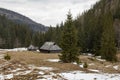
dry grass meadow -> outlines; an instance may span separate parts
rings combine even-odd
[[[46,60],[49,59],[58,59],[59,57],[58,58],[59,53],[53,53],[55,54],[51,53],[50,54],[37,52],[26,51],[24,52],[9,52],[5,54],[9,54],[11,57],[11,58],[10,62],[15,63],[21,63],[25,65],[30,65],[30,64],[38,66],[45,66],[50,67],[57,68],[57,72],[59,71],[62,72],[60,71],[65,71],[80,70],[81,68],[79,66],[71,64],[72,63],[68,63],[54,62],[50,62]]]
[[[13,64],[19,63],[25,65],[35,65],[41,67],[39,66],[44,66],[56,68],[58,69],[54,72],[72,71],[75,70],[80,70],[84,71],[85,69],[79,67],[79,65],[75,65],[71,63],[54,62],[50,62],[46,60],[49,59],[59,59],[59,56],[58,58],[59,53],[48,53],[50,54],[46,53],[34,52],[29,51],[26,51],[22,52],[8,52],[4,54],[8,54],[12,57],[11,58],[10,62]],[[105,61],[100,61],[93,57],[80,55],[80,57],[79,57],[82,63],[87,62],[88,66],[88,69],[101,70],[99,71],[110,73],[120,73],[120,62],[113,63]],[[117,65],[118,67],[119,65],[119,69],[117,70],[116,70],[112,67]],[[120,54],[117,56],[120,57]],[[105,67],[108,66],[110,67]]]

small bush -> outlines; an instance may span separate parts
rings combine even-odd
[[[88,68],[88,64],[85,62],[83,66],[84,68]]]
[[[9,60],[11,59],[11,56],[7,54],[4,56],[4,59],[8,61]]]

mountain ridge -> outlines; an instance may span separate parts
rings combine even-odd
[[[2,8],[0,8],[0,15],[5,15],[6,17],[7,18],[13,21],[14,22],[21,24],[24,24],[28,26],[29,28],[30,26],[30,29],[34,30],[32,31],[46,32],[48,29],[48,27],[43,25],[43,24],[38,23],[27,17],[23,15],[18,13],[11,10],[6,9]]]

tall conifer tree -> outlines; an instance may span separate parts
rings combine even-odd
[[[59,56],[62,62],[66,62],[67,63],[77,61],[79,60],[78,55],[79,55],[77,45],[77,36],[74,24],[73,22],[71,13],[69,12],[67,16],[67,20],[66,20],[64,28],[62,33],[61,46],[63,50],[60,56]]]

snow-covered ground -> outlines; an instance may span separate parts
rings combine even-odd
[[[119,68],[119,66],[117,65],[112,67],[116,70],[120,69]]]
[[[36,80],[120,80],[120,74],[115,74],[101,73],[102,74],[98,73],[86,73],[82,71],[75,71],[67,72],[59,73],[49,72],[49,74],[47,74],[43,71],[39,71],[38,74],[38,78]],[[12,74],[8,74],[6,75],[0,74],[0,80],[11,79],[15,76],[11,73]],[[18,74],[21,75],[26,75],[30,73],[32,71],[31,70]],[[17,73],[16,75],[18,75]],[[42,76],[42,79],[41,78]]]
[[[0,80],[4,80],[13,78],[13,74],[10,74],[6,75],[0,74]]]
[[[5,54],[0,54],[0,59],[3,59],[4,55]]]
[[[94,73],[86,73],[79,71],[72,71],[74,72],[70,72],[66,73],[68,72],[64,73],[60,73],[60,75],[64,78],[68,80],[120,80],[120,74],[110,74],[104,73],[100,74]]]
[[[52,62],[59,62],[61,60],[57,59],[47,59],[47,61]]]
[[[104,66],[107,68],[113,65],[106,65],[108,66]]]
[[[51,67],[39,67],[40,70],[43,70],[46,71],[44,70],[49,71],[55,70]]]
[[[34,70],[25,70],[27,71],[18,72],[15,74],[13,75],[26,75],[32,72]]]
[[[79,67],[83,68],[83,65],[85,64],[80,64]]]
[[[28,65],[28,68],[32,70],[36,69],[46,71],[50,71],[58,69],[56,68],[50,67],[46,67],[44,66],[38,67],[34,65]]]
[[[7,51],[27,51],[27,48],[15,48],[11,49],[0,49],[0,52]]]
[[[99,70],[91,69],[87,69],[90,71],[98,73],[101,72]]]
[[[17,68],[13,70],[12,69],[10,74],[5,74],[7,75],[0,74],[0,80],[11,79],[15,77],[16,76],[23,75],[27,75],[31,73],[36,74],[38,75],[36,79],[37,80],[120,80],[120,74],[115,74],[103,73],[98,70],[90,69],[87,70],[95,72],[97,73],[86,73],[82,71],[78,71],[80,70],[76,71],[63,72],[59,73],[55,73],[52,71],[57,69],[56,68],[43,66],[41,67],[40,67],[33,65],[28,65],[28,68],[25,69],[21,67],[22,68]],[[37,68],[37,72],[33,70],[36,70]],[[114,66],[115,68],[118,66]]]

